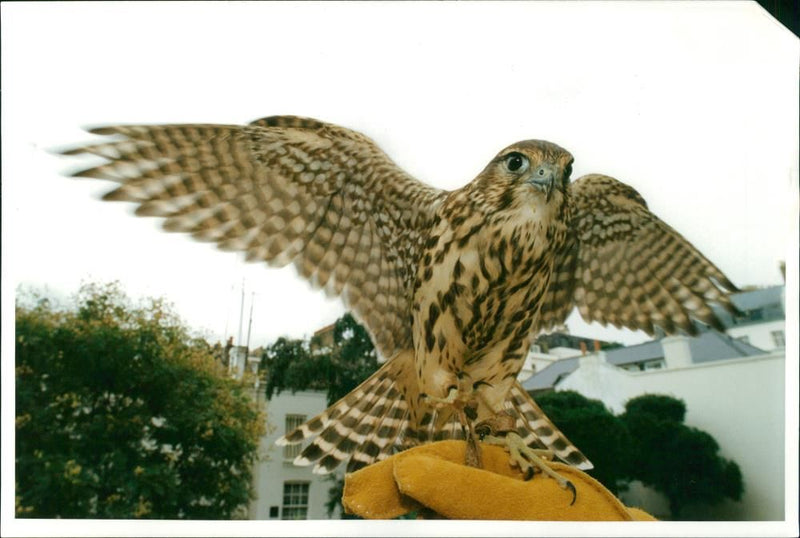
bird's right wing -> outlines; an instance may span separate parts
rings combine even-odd
[[[248,125],[149,125],[100,127],[90,132],[115,138],[64,152],[70,155],[95,154],[111,161],[74,174],[78,176],[112,180],[121,184],[103,199],[137,202],[136,215],[164,217],[164,230],[189,233],[198,240],[214,242],[223,250],[243,251],[249,261],[263,260],[276,267],[293,263],[300,274],[331,295],[339,296],[367,328],[379,352],[388,359],[401,349],[412,349],[410,300],[420,246],[443,192],[423,184],[403,172],[369,138],[348,129],[306,118],[279,116],[261,119]]]
[[[724,274],[686,239],[648,210],[646,202],[633,188],[610,177],[592,174],[579,179],[570,185],[571,233],[570,244],[555,270],[541,310],[542,328],[563,323],[573,306],[577,306],[584,319],[631,329],[640,329],[652,335],[656,325],[669,334],[681,329],[690,334],[697,333],[693,318],[722,331],[722,326],[710,306],[715,303],[732,312],[736,311],[728,295],[737,289]]]

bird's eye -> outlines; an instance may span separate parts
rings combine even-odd
[[[513,152],[506,156],[505,161],[505,165],[508,170],[512,172],[523,172],[528,169],[529,164],[529,160],[523,155],[517,152]]]

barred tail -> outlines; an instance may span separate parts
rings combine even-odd
[[[382,460],[392,455],[396,447],[403,444],[409,428],[409,412],[401,382],[413,375],[413,352],[401,353],[386,363],[370,377],[348,394],[323,412],[277,440],[276,444],[280,446],[300,443],[308,439],[314,439],[293,462],[297,465],[305,466],[315,463],[314,473],[327,474],[349,458],[347,471],[351,472],[376,461]]]
[[[548,418],[531,397],[522,387],[519,382],[515,382],[510,391],[505,404],[507,410],[516,417],[516,424],[518,433],[525,443],[532,448],[545,448],[553,451],[555,455],[568,464],[582,470],[588,470],[593,468],[592,464],[566,437]]]
[[[417,418],[407,404],[406,397],[412,397],[413,387],[404,386],[405,381],[413,378],[413,352],[406,351],[393,358],[355,389],[323,412],[277,440],[279,446],[295,444],[311,439],[310,443],[293,462],[304,467],[315,463],[314,473],[326,475],[348,459],[347,473],[388,457],[396,451],[413,445],[446,439],[464,439],[464,433],[454,414],[449,411],[439,419],[437,412],[427,411]],[[583,470],[594,468],[591,463],[552,423],[517,381],[512,387],[505,404],[506,409],[516,418],[517,431],[527,445],[533,448],[548,448],[565,462]]]

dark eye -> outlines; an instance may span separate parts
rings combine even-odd
[[[512,172],[524,172],[528,168],[529,164],[528,158],[520,153],[514,152],[506,156],[505,161],[505,165],[508,170]]]
[[[568,164],[565,170],[564,174],[564,178],[568,181],[572,173],[572,165],[570,164]]]

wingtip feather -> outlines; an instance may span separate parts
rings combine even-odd
[[[106,125],[100,125],[96,126],[84,126],[83,129],[91,134],[100,135],[108,135],[119,134],[118,127],[114,126]]]
[[[311,465],[313,462],[301,455],[299,456],[298,456],[293,460],[293,464],[297,466],[305,467]]]

